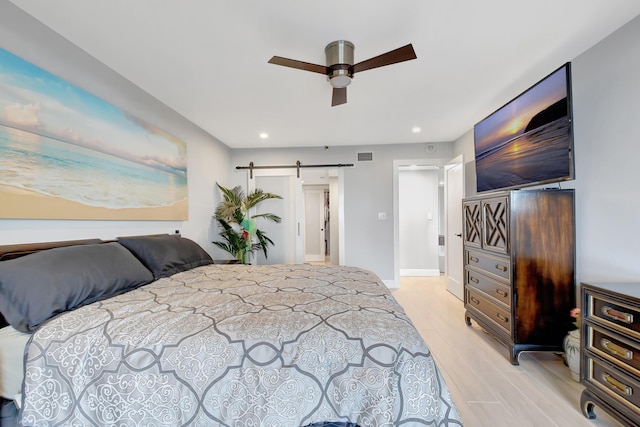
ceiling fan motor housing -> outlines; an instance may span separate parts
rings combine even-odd
[[[340,40],[329,43],[325,48],[326,63],[329,70],[328,75],[328,79],[331,85],[335,88],[342,88],[347,86],[350,84],[353,75],[350,69],[354,62],[354,45],[350,41]]]

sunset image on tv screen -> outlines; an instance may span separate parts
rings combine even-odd
[[[568,63],[474,126],[474,138],[476,161],[477,189],[480,192],[505,188],[515,188],[541,183],[569,179],[572,173],[571,150],[571,126],[568,69]]]

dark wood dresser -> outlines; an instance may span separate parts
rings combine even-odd
[[[575,271],[574,190],[516,190],[463,199],[464,276],[465,320],[469,326],[472,319],[509,349],[511,364],[517,365],[519,352],[527,350],[545,350],[562,351],[563,340],[571,326],[570,310],[575,306]]]
[[[581,362],[581,381],[586,386],[581,396],[582,413],[589,418],[595,418],[594,405],[598,406],[624,425],[631,426],[640,426],[640,283],[583,283],[581,288],[582,312]]]

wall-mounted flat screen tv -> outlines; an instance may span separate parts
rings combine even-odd
[[[474,126],[474,139],[477,188],[478,193],[508,189],[513,189],[574,179],[571,85],[571,64],[568,62]]]

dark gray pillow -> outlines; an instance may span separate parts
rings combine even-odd
[[[191,240],[177,235],[159,235],[154,236],[144,236],[122,237],[118,238],[118,242],[131,251],[153,274],[154,278],[158,279],[163,277],[167,277],[180,272],[204,265],[213,264],[212,258],[198,244]]]
[[[153,275],[131,253],[117,243],[73,246],[51,249],[0,263],[0,310],[10,325],[21,332],[33,332],[43,322],[59,313],[122,293],[153,281]]]

